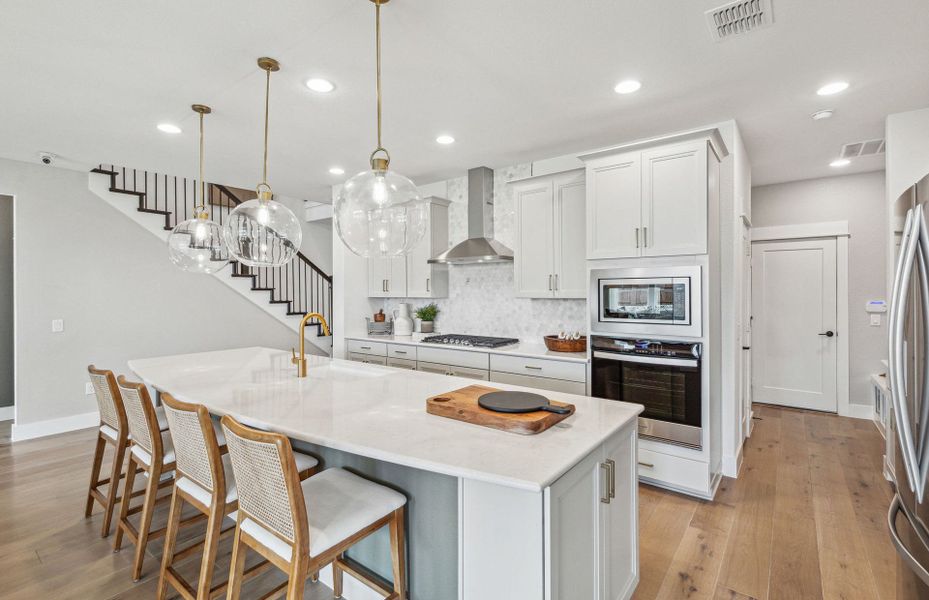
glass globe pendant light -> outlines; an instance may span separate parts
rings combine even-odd
[[[258,59],[258,66],[266,72],[266,85],[264,123],[264,151],[262,180],[256,188],[257,197],[240,204],[230,213],[224,226],[224,238],[232,258],[250,267],[281,267],[291,261],[299,250],[302,242],[302,228],[300,222],[291,210],[282,204],[273,200],[273,193],[267,179],[268,163],[268,137],[270,78],[271,72],[280,70],[280,65],[275,59],[263,57]]]
[[[177,224],[167,237],[168,254],[172,263],[184,271],[207,274],[221,270],[229,262],[229,254],[224,241],[222,229],[217,223],[210,219],[206,209],[207,196],[204,175],[204,115],[211,113],[211,107],[195,103],[191,109],[199,115],[199,202],[194,208],[194,217]]]
[[[345,245],[353,252],[363,257],[379,257],[406,255],[424,236],[428,215],[426,205],[414,183],[406,177],[389,169],[390,156],[382,144],[380,8],[390,0],[369,0],[375,4],[376,30],[376,90],[377,112],[377,147],[370,156],[371,169],[358,173],[344,184],[334,204],[333,214],[337,232]]]

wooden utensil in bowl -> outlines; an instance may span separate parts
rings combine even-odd
[[[577,339],[559,339],[559,335],[546,335],[543,339],[548,350],[556,352],[586,352],[587,348],[587,336],[583,336]]]

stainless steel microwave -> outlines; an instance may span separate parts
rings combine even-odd
[[[678,267],[646,267],[592,270],[590,292],[591,332],[648,337],[661,336],[701,337],[702,333],[702,275],[700,266]]]

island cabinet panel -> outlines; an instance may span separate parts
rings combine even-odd
[[[628,425],[615,434],[545,490],[546,568],[546,600],[624,600],[630,598],[638,582],[638,549],[636,455],[636,430],[634,425]]]

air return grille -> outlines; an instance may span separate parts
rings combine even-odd
[[[773,25],[773,15],[771,7],[771,0],[738,0],[710,10],[705,13],[711,37],[715,41],[721,41],[765,27]]]
[[[865,141],[849,143],[844,145],[841,150],[841,158],[851,159],[860,157],[877,155],[885,152],[885,141],[882,139],[874,139]]]

